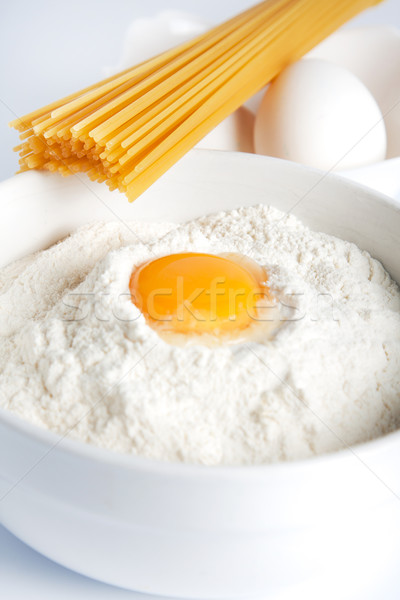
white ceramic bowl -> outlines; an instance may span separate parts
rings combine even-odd
[[[13,533],[41,553],[74,570],[100,580],[131,589],[165,595],[202,598],[248,597],[258,594],[268,595],[324,573],[340,579],[350,566],[366,576],[400,553],[400,432],[346,451],[306,461],[251,468],[218,468],[162,463],[112,453],[65,439],[24,422],[6,411],[0,411],[0,521]],[[89,184],[85,178],[65,179],[36,172],[24,174],[0,184],[0,257],[3,264],[38,249],[44,248],[90,220],[128,219],[183,221],[200,215],[244,205],[269,203],[284,211],[291,209],[310,227],[353,241],[379,258],[399,282],[400,211],[389,199],[342,179],[279,160],[253,156],[195,150],[131,206],[119,193],[110,194],[104,186]]]

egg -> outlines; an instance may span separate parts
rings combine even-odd
[[[237,152],[254,153],[254,137],[253,135],[255,120],[254,114],[246,107],[242,106],[219,124],[197,144],[197,148],[221,150],[226,151]]]
[[[283,71],[271,84],[267,90],[258,111],[255,126],[255,149],[257,153],[282,158],[325,170],[337,170],[354,168],[382,160],[386,157],[386,132],[382,114],[377,103],[369,91],[359,79],[346,69],[325,60],[309,58],[293,64]]]
[[[258,335],[270,335],[273,329],[275,319],[271,317],[276,305],[267,284],[268,276],[265,269],[247,257],[237,254],[224,254],[218,255],[190,252],[164,256],[145,263],[134,270],[130,282],[131,299],[143,314],[148,324],[163,337],[172,343],[180,343],[192,340],[210,345],[247,339],[253,339]]]
[[[122,56],[118,65],[116,71],[122,70],[145,61],[173,47],[186,42],[193,38],[206,32],[209,26],[206,21],[198,17],[179,10],[164,10],[151,17],[138,17],[130,24],[125,37]]]
[[[330,61],[349,70],[365,84],[377,102],[384,116],[388,141],[387,158],[400,157],[400,30],[390,26],[380,25],[374,25],[348,29],[340,30],[326,39],[311,52],[309,56]]]

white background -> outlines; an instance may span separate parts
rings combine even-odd
[[[16,133],[8,129],[6,123],[16,117],[89,84],[103,77],[103,67],[117,63],[120,54],[123,35],[128,24],[136,17],[150,15],[167,8],[181,9],[198,15],[212,22],[221,20],[253,4],[252,0],[174,0],[167,2],[160,0],[69,0],[65,2],[57,0],[0,0],[0,139],[1,147],[0,180],[10,177],[16,169],[17,159],[10,149],[19,142]],[[6,600],[61,600],[73,598],[77,600],[110,599],[150,600],[149,596],[141,596],[94,582],[59,567],[29,549],[0,527],[0,596]],[[400,26],[400,0],[389,0],[358,17],[352,24],[382,23]],[[399,600],[399,580],[395,581],[388,576],[384,582],[371,582],[368,594],[363,593],[362,600]],[[356,595],[343,587],[337,596],[330,583],[329,590],[318,590],[314,596],[311,591],[307,595],[308,600],[319,599],[355,600]],[[284,599],[305,597],[296,593]]]

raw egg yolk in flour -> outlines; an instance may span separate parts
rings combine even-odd
[[[271,321],[266,315],[266,311],[271,311],[274,305],[267,283],[268,276],[263,268],[247,257],[235,254],[214,255],[199,253],[182,253],[165,256],[148,262],[140,266],[133,272],[130,283],[131,300],[140,310],[151,327],[161,335],[175,334],[192,337],[202,335],[203,340],[209,338],[222,340],[252,337],[261,320]]]

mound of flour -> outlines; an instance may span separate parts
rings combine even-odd
[[[257,464],[296,459],[339,449],[389,432],[400,426],[400,292],[381,265],[354,245],[323,234],[312,232],[295,218],[266,207],[252,207],[204,218],[181,226],[97,223],[82,229],[59,244],[0,271],[0,406],[34,423],[65,435],[116,451],[171,461],[197,462],[209,465]],[[236,252],[248,255],[266,268],[270,275],[270,285],[279,302],[282,325],[273,340],[210,348],[199,346],[178,347],[169,345],[148,327],[129,297],[129,278],[134,267],[154,257],[181,251]]]

